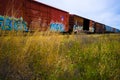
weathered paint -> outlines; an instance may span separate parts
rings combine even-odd
[[[96,22],[95,25],[95,32],[98,33],[104,33],[105,31],[105,27],[104,26],[106,25]]]
[[[73,32],[79,33],[79,32],[83,31],[83,26],[78,25],[74,25],[73,28]]]
[[[27,31],[28,30],[27,27],[27,23],[25,21],[24,22],[22,18],[15,18],[6,16],[4,17],[5,16],[0,16],[0,29],[3,30],[14,30],[19,31],[17,30]]]
[[[69,31],[68,30],[69,25],[68,27],[68,25],[69,21],[68,23],[69,17],[69,13],[65,11],[63,11],[59,9],[49,6],[45,4],[41,3],[31,0],[26,0],[25,3],[27,5],[23,5],[25,6],[24,16],[25,22],[26,20],[29,26],[29,29],[32,30],[36,30],[36,29],[40,31],[45,31],[51,28],[52,26],[52,29],[54,28],[54,30],[63,31]],[[64,26],[64,29],[64,30],[63,29],[63,27],[60,26]],[[53,27],[56,26],[57,24],[58,26],[56,27]],[[58,27],[59,27],[60,30],[58,30]],[[52,25],[55,25],[53,26]]]
[[[69,25],[70,29],[69,27],[70,33],[72,31],[76,33],[84,31],[83,30],[83,23],[84,19],[83,18],[76,15],[72,15],[71,13],[69,20]]]
[[[94,32],[95,28],[95,22],[91,20],[90,19],[89,26],[89,32]]]

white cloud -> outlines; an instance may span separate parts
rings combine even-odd
[[[77,14],[77,15],[85,17],[96,21],[99,22],[115,27],[120,29],[120,8],[119,1],[117,0],[37,0],[37,1],[53,6],[63,10],[65,10],[73,14]]]

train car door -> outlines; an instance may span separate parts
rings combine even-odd
[[[83,26],[83,30],[89,30],[89,22],[91,22],[87,19],[84,19]]]

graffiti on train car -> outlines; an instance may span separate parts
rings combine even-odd
[[[83,31],[83,24],[82,26],[81,22],[77,21],[74,23],[73,30],[75,33],[78,33]]]
[[[3,30],[14,30],[19,31],[17,30],[27,31],[28,30],[27,25],[28,24],[24,21],[23,20],[22,18],[16,18],[5,16],[0,16],[0,29]]]
[[[78,25],[74,25],[73,27],[73,31],[76,33],[83,31],[83,26]]]
[[[61,23],[56,22],[52,22],[51,24],[50,22],[50,30],[52,31],[65,32],[65,25]]]

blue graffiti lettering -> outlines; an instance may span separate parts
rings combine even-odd
[[[14,30],[18,31],[19,30],[24,31],[28,31],[27,24],[25,21],[24,22],[22,18],[17,19],[19,18],[6,17],[2,16],[0,16],[0,29],[3,30]]]
[[[12,20],[9,19],[11,18],[5,18],[5,23],[3,29],[4,30],[11,30],[12,28]]]
[[[51,23],[50,26],[50,30],[53,31],[64,32],[65,31],[65,27],[64,24],[60,23]]]
[[[4,29],[3,28],[4,23],[3,25],[4,22],[4,17],[0,16],[0,29]]]

